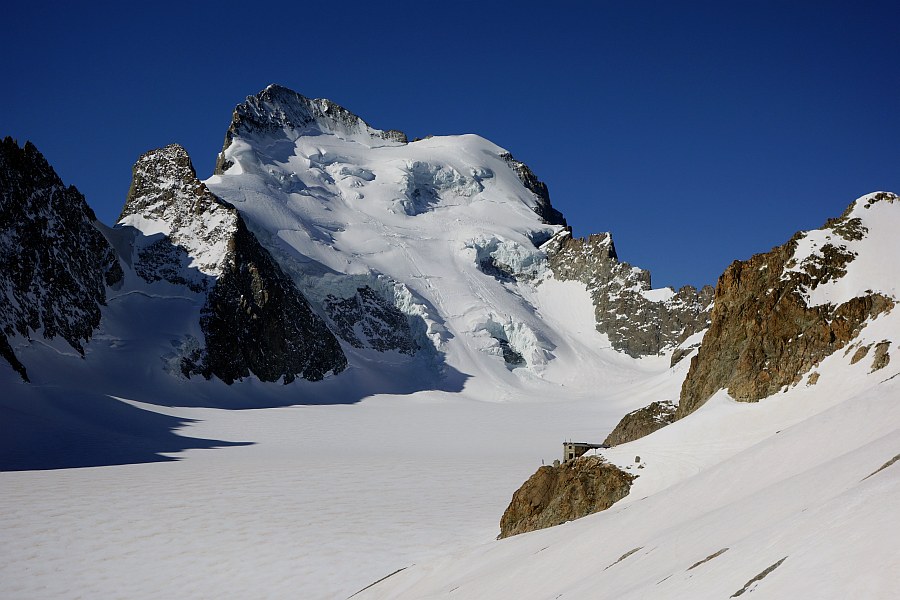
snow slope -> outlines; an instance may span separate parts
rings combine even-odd
[[[362,598],[728,598],[746,587],[757,598],[894,598],[900,579],[900,552],[896,543],[900,530],[896,515],[900,505],[900,466],[881,467],[900,456],[900,366],[870,374],[868,362],[851,365],[849,357],[838,352],[821,363],[822,377],[815,386],[799,387],[754,404],[736,403],[721,393],[694,414],[643,439],[601,453],[640,475],[628,497],[607,511],[557,527],[490,543],[409,568],[358,595]],[[866,328],[871,339],[900,331],[900,315],[884,316]],[[775,564],[779,565],[762,579],[753,580]]]
[[[553,395],[523,384],[483,393],[483,388],[379,395],[364,366],[322,382],[295,382],[285,387],[245,380],[230,387],[218,382],[174,380],[150,361],[138,376],[128,365],[143,364],[169,344],[170,311],[180,306],[185,323],[190,320],[190,299],[151,299],[135,293],[110,298],[111,313],[145,314],[147,343],[125,338],[108,318],[84,360],[30,346],[29,362],[41,365],[31,386],[16,381],[11,369],[2,372],[4,416],[17,411],[16,425],[28,424],[27,436],[48,441],[47,456],[0,454],[29,470],[0,473],[0,574],[5,598],[155,598],[262,597],[345,598],[395,569],[496,537],[499,518],[513,491],[539,464],[558,458],[560,442],[567,437],[598,439],[622,414],[665,393],[676,399],[679,375],[667,371],[663,360],[640,362],[607,350],[609,366],[581,384],[573,373],[596,366],[577,354],[604,341],[592,328],[590,298],[580,283],[551,281],[537,288],[531,298],[541,314],[556,315],[550,324],[567,335],[572,354],[557,361],[578,360],[553,375],[573,377]],[[59,413],[67,414],[75,432],[55,429]],[[118,390],[130,390],[132,399],[120,400],[90,390],[98,388],[127,399]],[[72,463],[52,463],[68,453]],[[2,429],[5,444],[14,432]],[[111,456],[127,464],[108,465]],[[329,404],[336,397],[348,403]]]
[[[849,344],[814,366],[816,374],[757,403],[737,403],[722,389],[694,413],[640,440],[598,452],[615,464],[639,476],[628,496],[607,511],[560,526],[477,547],[409,568],[364,591],[361,598],[724,598],[751,592],[762,598],[842,598],[854,595],[870,598],[894,598],[900,579],[900,521],[896,519],[900,486],[900,366],[890,360],[900,351],[900,313],[895,308],[870,319]],[[820,272],[816,288],[800,290],[810,304],[839,303],[878,292],[897,302],[895,268],[884,260],[896,254],[895,224],[898,210],[896,195],[880,193],[859,198],[841,219],[826,228],[800,234],[791,268],[825,263],[826,244],[840,244],[847,261]]]

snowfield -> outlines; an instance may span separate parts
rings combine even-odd
[[[5,598],[149,598],[268,597],[345,598],[398,569],[406,569],[360,594],[357,598],[726,598],[783,557],[785,562],[752,587],[756,597],[893,598],[900,571],[897,518],[900,478],[896,465],[874,473],[900,451],[900,368],[869,374],[867,360],[851,366],[841,351],[826,360],[816,386],[800,386],[756,404],[735,403],[721,393],[692,416],[637,442],[600,452],[639,475],[631,494],[611,510],[557,527],[496,542],[499,518],[513,491],[542,463],[558,458],[563,438],[600,440],[623,413],[659,398],[675,399],[687,366],[618,369],[622,387],[579,387],[577,377],[551,397],[522,385],[486,399],[463,391],[371,396],[355,404],[288,406],[241,410],[176,406],[108,399],[142,414],[178,419],[176,431],[189,449],[195,437],[215,444],[166,454],[178,461],[0,473],[1,578]],[[102,422],[110,408],[87,396],[41,402],[49,395],[39,385],[28,391],[32,416],[47,418],[77,402],[84,423]],[[577,305],[576,284],[554,282],[543,309]],[[897,316],[887,315],[864,329],[873,340],[897,329]],[[26,386],[5,379],[4,388],[16,394]],[[728,551],[688,571],[691,566],[726,547]],[[92,440],[109,434],[98,426]]]
[[[318,387],[317,399],[366,397],[356,403],[285,406],[282,386],[246,381],[230,387],[201,380],[174,384],[166,373],[149,371],[142,401],[101,397],[68,382],[66,393],[54,393],[68,376],[89,390],[96,383],[83,376],[85,367],[112,389],[129,387],[111,374],[150,359],[153,351],[103,331],[85,360],[59,356],[40,346],[25,350],[42,356],[42,368],[33,374],[34,385],[18,383],[11,369],[4,367],[4,415],[15,405],[18,427],[29,427],[28,437],[71,441],[72,448],[49,448],[44,464],[35,457],[19,457],[20,462],[42,466],[67,453],[90,463],[105,458],[103,443],[116,456],[134,454],[136,464],[0,473],[1,578],[5,598],[157,598],[260,597],[344,598],[397,569],[495,538],[510,494],[539,466],[559,458],[564,438],[597,439],[625,413],[665,393],[675,399],[680,377],[667,371],[664,357],[637,361],[608,349],[608,341],[593,329],[591,302],[581,283],[548,281],[533,292],[532,300],[571,344],[567,354],[547,366],[548,375],[571,383],[554,386],[533,378],[501,389],[469,379],[461,392],[422,391],[401,395],[367,394],[368,379],[354,380],[352,372],[315,384],[299,381],[286,387],[307,400]],[[110,301],[112,315],[121,303],[130,303],[123,316],[140,310],[148,317],[147,338],[171,320],[149,320],[150,300],[131,294]],[[68,414],[80,431],[58,430],[57,414]],[[174,450],[163,454],[179,460],[158,462],[152,444]],[[157,417],[165,420],[166,436],[155,433]],[[582,379],[576,375],[597,364],[605,366]],[[169,335],[164,329],[155,335],[164,350]],[[127,410],[121,424],[108,415]],[[249,401],[269,408],[248,409]],[[93,455],[85,445],[100,446]],[[16,434],[3,428],[4,439]]]

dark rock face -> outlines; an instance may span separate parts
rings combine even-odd
[[[598,456],[584,456],[556,466],[541,466],[514,494],[511,502],[501,519],[499,539],[556,525],[607,509],[629,493],[634,476],[619,469]]]
[[[360,118],[346,109],[327,99],[309,99],[296,92],[278,85],[271,85],[254,96],[250,96],[235,108],[230,126],[227,132],[223,146],[223,151],[229,147],[235,137],[264,133],[274,133],[286,128],[302,131],[316,130],[325,133],[363,134],[390,142],[407,144],[407,136],[400,131],[392,130],[384,131],[373,128]],[[215,167],[215,174],[221,174],[231,166],[223,154],[220,154]]]
[[[659,401],[625,415],[603,442],[604,445],[613,446],[626,443],[643,437],[675,421],[676,406],[671,401]]]
[[[567,223],[562,213],[553,207],[550,200],[549,191],[545,183],[539,180],[527,165],[515,159],[509,152],[500,155],[500,158],[507,162],[523,184],[528,189],[534,194],[537,200],[538,204],[534,211],[542,218],[544,222],[553,225],[559,225],[566,226]]]
[[[209,294],[201,316],[201,326],[206,338],[206,352],[202,370],[205,376],[215,375],[227,383],[253,374],[263,381],[275,381],[282,377],[285,384],[298,377],[314,381],[322,379],[328,372],[338,373],[346,367],[347,362],[338,342],[319,317],[313,313],[307,301],[240,220],[229,247],[229,256],[222,272]]]
[[[609,336],[613,348],[635,357],[658,354],[674,347],[691,335],[707,328],[714,290],[710,285],[698,290],[691,286],[684,286],[665,300],[650,300],[642,293],[651,290],[651,280],[649,272],[619,261],[611,236],[607,233],[594,234],[586,238],[574,238],[567,232],[563,232],[542,247],[547,253],[551,270],[558,279],[579,281],[585,284],[593,299],[598,331]]]
[[[106,302],[106,288],[122,281],[123,273],[114,251],[94,224],[97,218],[74,186],[66,187],[38,150],[29,142],[22,149],[8,136],[0,142],[0,281],[4,294],[0,310],[0,324],[3,334],[0,344],[0,353],[26,381],[27,375],[25,367],[14,354],[7,336],[18,334],[25,337],[38,334],[47,339],[62,338],[83,355],[83,344],[89,341],[101,318],[101,308]]]
[[[143,154],[134,167],[134,180],[120,220],[121,225],[145,226],[148,222],[162,232],[151,237],[149,245],[135,247],[134,271],[148,282],[164,280],[206,295],[200,322],[206,341],[205,351],[183,358],[182,370],[185,374],[200,373],[207,377],[215,376],[229,383],[252,374],[264,381],[275,381],[282,378],[286,384],[298,377],[315,380],[344,369],[347,361],[337,341],[300,292],[249,230],[235,208],[216,197],[197,178],[186,151],[177,144]]]
[[[357,288],[357,293],[349,298],[339,298],[333,295],[327,296],[324,302],[324,308],[341,338],[357,348],[371,348],[380,351],[396,350],[404,354],[413,355],[418,351],[419,347],[411,330],[408,317],[369,286]]]
[[[710,327],[697,354],[692,358],[690,370],[682,388],[677,418],[685,416],[701,406],[718,390],[724,388],[738,401],[756,401],[800,381],[801,377],[823,359],[844,346],[857,335],[867,320],[893,308],[894,300],[878,293],[856,297],[840,305],[807,306],[804,294],[822,284],[844,276],[847,266],[855,257],[840,241],[859,240],[866,233],[859,219],[849,218],[849,209],[842,217],[828,221],[824,227],[835,241],[822,247],[821,252],[806,258],[798,266],[793,257],[802,233],[797,234],[785,244],[745,261],[734,261],[720,278],[716,289]]]

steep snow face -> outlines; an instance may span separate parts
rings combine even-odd
[[[401,145],[351,119],[326,120],[320,115],[310,121],[312,101],[277,88],[270,88],[238,108],[220,163],[227,168],[205,182],[215,194],[239,209],[253,231],[314,303],[327,313],[340,306],[359,313],[376,298],[368,291],[358,298],[361,289],[373,290],[408,318],[418,348],[440,354],[449,365],[465,373],[490,372],[495,379],[552,378],[546,368],[567,341],[539,316],[534,291],[547,276],[545,253],[537,246],[563,229],[541,217],[549,211],[533,188],[541,189],[532,173],[503,149],[476,135],[434,137]],[[362,316],[330,315],[347,342],[358,347],[379,347],[380,342],[363,342],[364,327],[354,329]],[[409,344],[393,346],[408,353]],[[327,114],[346,114],[332,107]]]
[[[889,192],[876,192],[857,199],[842,216],[822,228],[804,233],[797,241],[797,246],[784,278],[792,272],[804,272],[813,276],[829,260],[841,255],[846,262],[840,277],[831,277],[821,281],[817,279],[802,292],[809,307],[827,305],[839,306],[857,297],[878,293],[900,301],[900,260],[886,260],[896,246],[896,237],[900,229],[900,197]]]

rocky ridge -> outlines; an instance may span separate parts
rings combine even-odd
[[[714,291],[710,285],[698,290],[692,286],[685,286],[676,291],[669,289],[651,291],[651,279],[650,272],[619,261],[611,235],[607,233],[593,234],[586,238],[572,238],[570,231],[564,231],[542,246],[548,257],[550,267],[556,278],[563,280],[576,280],[585,284],[593,299],[598,331],[608,335],[613,348],[634,357],[657,354],[670,350],[690,336],[707,328]]]
[[[180,145],[174,144],[142,155],[135,164],[133,181],[119,224],[138,230],[131,259],[136,274],[149,283],[164,280],[207,295],[199,319],[205,338],[205,349],[183,356],[181,368],[184,374],[200,373],[207,377],[216,376],[229,384],[252,374],[264,381],[283,380],[286,384],[298,377],[317,381],[330,372],[341,372],[347,363],[337,341],[300,292],[249,230],[236,209],[213,195],[197,177],[186,151]]]
[[[515,492],[509,505],[501,518],[499,539],[564,523],[608,508],[628,494],[635,476],[622,471],[599,456],[583,456],[556,466],[542,466]]]
[[[856,337],[869,320],[892,309],[898,299],[889,290],[873,291],[874,284],[864,278],[858,283],[865,292],[830,302],[826,293],[841,286],[858,254],[854,246],[867,238],[870,227],[877,227],[881,218],[870,215],[875,208],[898,204],[897,195],[881,192],[864,197],[850,206],[841,217],[829,220],[821,230],[797,233],[786,243],[767,252],[730,264],[717,283],[710,327],[697,354],[692,359],[690,369],[682,388],[677,418],[682,418],[700,407],[718,390],[725,389],[737,401],[757,401],[789,386],[795,385],[823,359],[846,345]],[[815,301],[812,296],[820,293],[824,297]],[[886,287],[897,284],[889,281]]]
[[[22,149],[8,136],[0,143],[0,282],[4,299],[0,307],[0,355],[27,381],[27,370],[14,353],[8,337],[17,335],[29,339],[36,336],[51,340],[59,336],[83,356],[85,343],[90,340],[101,319],[101,307],[105,305],[107,287],[119,284],[124,274],[114,251],[95,225],[96,217],[74,185],[66,187],[35,146],[28,141]]]
[[[217,160],[214,173],[221,174],[232,165],[224,156],[224,150],[228,148],[236,137],[278,133],[283,130],[293,130],[298,134],[314,131],[350,136],[359,136],[391,144],[407,144],[406,134],[396,130],[385,131],[373,128],[362,119],[341,106],[327,99],[311,99],[285,87],[273,84],[254,96],[250,96],[234,110],[231,123],[226,133],[222,151]]]
[[[537,177],[527,165],[515,159],[509,152],[500,154],[500,158],[507,162],[511,168],[516,174],[524,186],[534,194],[538,203],[534,210],[547,224],[567,226],[567,222],[562,213],[552,206],[547,185],[541,181]]]

